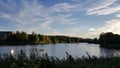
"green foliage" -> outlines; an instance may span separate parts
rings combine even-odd
[[[120,58],[118,57],[110,57],[106,58],[102,57],[100,58],[94,57],[84,58],[86,57],[80,58],[73,58],[71,55],[67,54],[66,58],[60,59],[56,57],[50,57],[46,54],[45,54],[41,56],[36,55],[36,53],[34,53],[34,52],[30,54],[30,57],[27,57],[23,51],[20,51],[20,53],[16,55],[15,56],[6,54],[4,55],[0,55],[0,67],[5,68],[119,68],[120,66]]]
[[[37,44],[35,43],[39,44],[43,44],[56,43],[78,43],[82,42],[89,43],[96,43],[94,44],[98,43],[102,45],[115,44],[120,44],[120,35],[111,33],[111,32],[106,33],[102,33],[99,38],[100,39],[94,38],[95,39],[85,38],[87,39],[83,38],[74,37],[64,36],[55,36],[43,35],[37,34],[33,32],[31,33],[33,34],[28,34],[25,32],[21,32],[17,31],[16,33],[11,35],[12,36],[7,37],[7,39],[3,41],[0,41],[0,43],[4,43],[3,42],[6,44],[34,44],[32,43]]]
[[[120,35],[116,34],[111,33],[113,32],[109,32],[107,33],[102,33],[99,38],[99,43],[104,45],[105,43],[105,45],[108,44],[120,44]]]
[[[47,43],[51,43],[51,38],[48,36],[43,36],[44,41]]]
[[[53,36],[43,35],[37,34],[34,32],[31,33],[33,34],[27,34],[26,32],[22,32],[16,31],[17,32],[13,34],[10,36],[6,38],[8,39],[4,40],[5,45],[6,44],[18,44],[16,45],[21,44],[42,44],[57,43],[77,43],[84,42],[93,43],[97,43],[97,38],[93,39],[84,39],[75,37],[63,36]]]
[[[28,42],[29,38],[29,36],[25,33],[27,32],[20,32],[18,31],[14,34],[13,34],[6,39],[7,42],[10,43],[23,43]]]
[[[104,47],[112,49],[120,49],[120,44],[119,46],[120,42],[120,35],[116,34],[111,33],[113,32],[110,32],[106,33],[102,33],[99,38],[98,42],[99,42],[100,45],[101,43],[101,47]]]
[[[29,41],[30,43],[34,43],[39,42],[39,36],[37,34],[33,33],[30,35],[29,36]]]

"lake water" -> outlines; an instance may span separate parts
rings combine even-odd
[[[91,56],[97,56],[95,57],[106,56],[116,56],[120,55],[120,51],[114,50],[110,50],[103,48],[100,47],[99,44],[92,44],[84,43],[81,43],[77,44],[53,44],[37,45],[30,45],[22,46],[24,45],[14,46],[15,45],[11,46],[0,46],[0,53],[3,54],[7,53],[8,54],[14,54],[12,55],[19,53],[19,52],[22,48],[23,51],[25,51],[26,55],[29,56],[31,51],[35,51],[36,49],[38,50],[38,54],[41,55],[46,53],[50,56],[55,56],[59,58],[67,57],[66,56],[66,52],[75,57],[89,56],[87,54],[87,53]]]

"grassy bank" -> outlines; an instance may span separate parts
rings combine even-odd
[[[2,67],[3,68],[120,68],[120,59],[119,57],[115,57],[103,58],[104,57],[98,58],[94,57],[84,58],[85,57],[81,58],[74,58],[70,55],[67,54],[66,58],[60,59],[59,59],[55,57],[48,57],[48,55],[47,54],[40,56],[39,56],[35,53],[31,53],[30,57],[27,57],[24,52],[21,51],[19,54],[12,56],[14,55],[7,55],[9,54],[1,55],[0,56],[0,68]]]

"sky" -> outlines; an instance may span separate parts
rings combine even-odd
[[[112,32],[116,34],[120,34],[120,0],[0,0],[0,31],[24,31],[28,33],[36,32],[37,34],[52,35],[61,35],[77,37],[88,38],[92,38],[99,37],[99,33],[100,34],[103,32]]]

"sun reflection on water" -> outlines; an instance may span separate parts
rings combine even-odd
[[[13,56],[14,54],[14,50],[12,48],[10,52]]]

